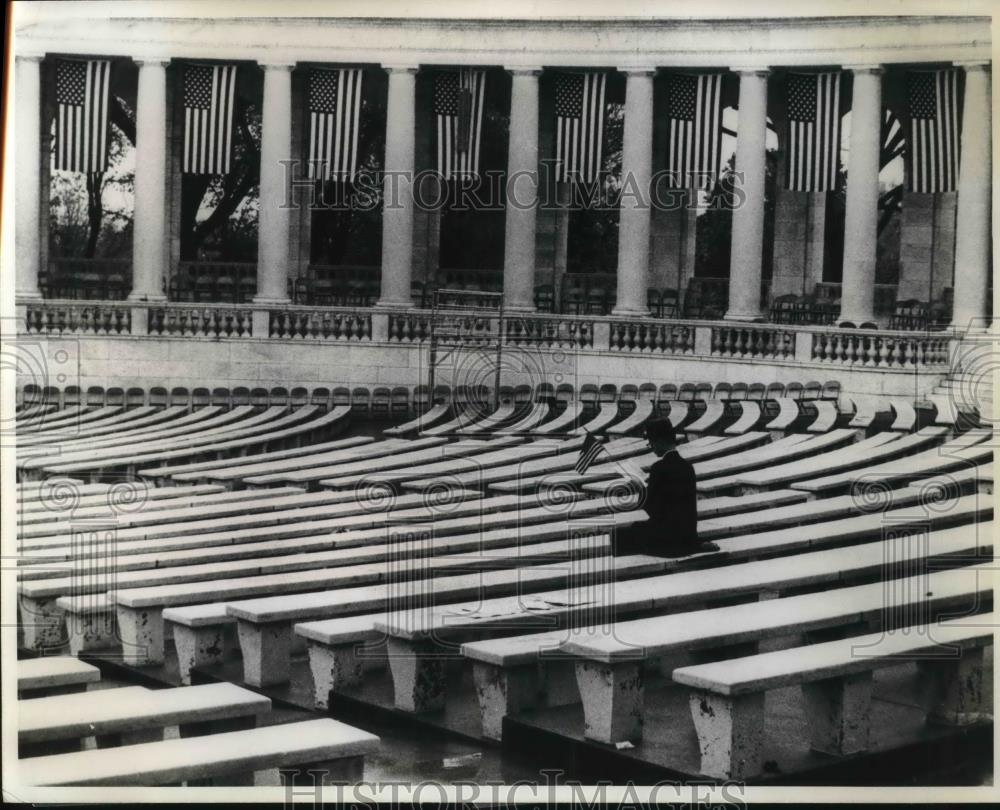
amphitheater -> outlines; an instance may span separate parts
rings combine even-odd
[[[540,782],[549,770],[581,783],[803,785],[993,785],[993,401],[996,335],[991,325],[990,19],[977,17],[596,20],[134,18],[61,14],[44,5],[16,27],[16,334],[5,335],[4,372],[16,389],[15,416],[6,415],[4,510],[11,525],[4,591],[17,596],[17,619],[5,625],[4,651],[16,660],[16,745],[4,748],[5,783],[23,788],[154,786],[274,786],[298,771],[331,786],[375,781]],[[380,260],[368,268],[316,261],[319,221],[284,203],[296,182],[280,162],[307,153],[304,77],[315,66],[359,68],[385,101],[384,169],[410,176],[434,164],[428,73],[482,65],[508,86],[506,170],[532,169],[554,153],[552,72],[569,69],[614,72],[622,92],[621,169],[646,183],[665,163],[662,83],[678,71],[724,70],[739,115],[734,166],[747,174],[747,203],[733,211],[727,276],[705,276],[696,260],[697,213],[621,204],[613,274],[574,271],[579,219],[540,204],[544,182],[498,226],[503,255],[495,270],[445,268],[448,219],[407,198],[381,212]],[[49,212],[56,61],[69,57],[112,60],[112,89],[135,114],[134,187],[129,258],[70,258],[54,255]],[[180,65],[237,62],[262,93],[256,263],[184,256]],[[962,75],[961,160],[953,191],[904,194],[899,278],[876,279],[881,110],[903,70],[954,68]],[[833,192],[792,191],[764,183],[769,155],[785,173],[784,109],[769,88],[790,72],[825,69],[851,76],[853,105],[839,266],[829,268]],[[611,536],[644,517],[644,495],[621,465],[654,463],[642,426],[653,417],[669,418],[697,475],[699,535],[719,548],[685,557],[612,556]],[[582,473],[576,465],[587,433],[607,437],[603,455]]]

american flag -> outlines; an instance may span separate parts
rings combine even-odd
[[[712,186],[720,170],[722,107],[721,100],[723,74],[672,74],[669,83],[668,106],[669,140],[667,158],[667,168],[679,188],[705,184]]]
[[[837,178],[840,143],[840,72],[818,74],[788,74],[787,90],[788,136],[789,147],[786,176],[786,188],[793,191],[822,192],[834,190]]]
[[[319,69],[311,71],[309,79],[308,100],[310,119],[309,177],[313,179],[353,179],[357,172],[357,161],[362,79],[364,72],[360,69],[342,69],[334,70]]]
[[[606,74],[602,73],[560,73],[556,79],[555,111],[556,115],[556,141],[557,181],[567,181],[575,178],[585,182],[592,182],[600,173],[603,139]]]
[[[478,176],[479,167],[486,74],[483,70],[462,69],[438,72],[435,80],[434,109],[437,125],[437,158],[438,172],[445,178]]]
[[[910,140],[908,146],[908,186],[911,191],[922,193],[955,191],[959,161],[959,119],[957,103],[958,70],[953,69],[932,71],[914,71],[907,74],[910,121]]]
[[[189,65],[185,67],[183,88],[184,124],[183,173],[216,174],[229,172],[232,152],[233,119],[237,70],[237,65]]]
[[[582,475],[590,468],[604,449],[604,444],[607,438],[596,434],[588,433],[586,436],[580,452],[574,466],[575,473]]]
[[[55,140],[54,169],[88,173],[103,172],[107,167],[107,142],[110,60],[58,60],[56,71],[56,99],[57,107]]]

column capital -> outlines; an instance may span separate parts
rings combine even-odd
[[[768,66],[761,66],[733,66],[729,68],[730,72],[742,75],[755,75],[765,77],[771,73],[771,68]]]
[[[285,59],[275,59],[273,60],[258,60],[257,64],[266,70],[279,70],[290,71],[296,67],[296,62]]]
[[[133,57],[132,61],[140,67],[145,67],[149,66],[156,67],[165,67],[169,65],[171,61],[171,58],[166,56],[146,56],[142,57]]]
[[[862,73],[875,74],[881,74],[885,71],[882,64],[861,64],[843,65],[842,69],[851,71],[856,74]]]
[[[21,62],[40,62],[46,57],[44,52],[27,51],[22,53],[17,53],[15,56],[16,61]]]
[[[416,74],[420,68],[420,64],[390,63],[382,63],[380,67],[391,73],[409,73]]]
[[[968,60],[956,61],[952,63],[955,67],[964,68],[967,72],[971,70],[978,70],[987,72],[991,72],[991,61],[987,59],[979,59],[977,60]]]
[[[516,76],[539,76],[543,71],[543,66],[509,66],[505,65],[504,70],[509,73]]]
[[[617,72],[622,73],[628,76],[652,76],[656,74],[658,68],[654,66],[627,66],[616,68]]]

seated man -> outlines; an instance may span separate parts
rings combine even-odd
[[[615,541],[615,555],[646,554],[662,557],[678,557],[718,550],[716,544],[698,541],[696,479],[693,465],[677,453],[677,443],[673,425],[665,418],[653,418],[646,423],[645,432],[652,451],[660,458],[650,467],[648,479],[636,463],[627,459],[619,463],[625,475],[645,491],[641,504],[650,519],[617,530]]]

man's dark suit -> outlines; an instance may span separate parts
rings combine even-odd
[[[650,519],[619,531],[616,540],[616,555],[641,553],[666,556],[679,556],[689,553],[698,545],[697,528],[696,478],[692,464],[680,456],[676,449],[668,452],[651,466],[647,483],[643,507]]]

